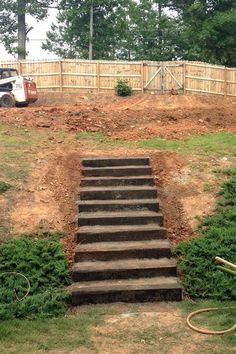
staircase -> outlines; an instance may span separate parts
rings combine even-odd
[[[74,283],[69,287],[72,305],[123,301],[122,302],[159,301],[180,301],[183,292],[176,276],[176,262],[171,256],[170,244],[166,238],[166,230],[163,226],[163,216],[159,209],[159,202],[148,157],[136,158],[131,158],[108,158],[86,159],[82,160],[84,178],[81,182],[78,223],[80,228],[76,236],[77,245],[74,265],[72,274]]]

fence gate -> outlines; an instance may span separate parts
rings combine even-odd
[[[153,91],[158,92],[162,94],[172,91],[178,93],[182,93],[184,88],[183,86],[184,80],[184,68],[183,64],[172,64],[162,62],[164,63],[144,63],[144,90],[149,91]],[[179,68],[182,67],[182,70]]]

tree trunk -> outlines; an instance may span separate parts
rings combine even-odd
[[[163,35],[162,34],[162,30],[161,26],[162,26],[161,22],[162,18],[162,6],[161,1],[159,1],[158,6],[158,28],[159,26],[158,35],[158,39],[161,55],[162,53],[162,39]]]
[[[18,21],[18,51],[17,49],[18,55],[18,60],[25,59],[26,57],[26,30],[25,13],[26,1],[24,0],[19,0],[17,1],[18,9],[17,13]]]
[[[93,58],[93,3],[92,1],[90,8],[90,25],[89,42],[89,60],[92,60]]]

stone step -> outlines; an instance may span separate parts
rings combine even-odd
[[[81,243],[101,242],[118,241],[136,241],[158,239],[162,239],[166,238],[167,232],[165,227],[161,227],[157,224],[150,224],[146,225],[131,225],[107,226],[88,226],[80,227],[80,230],[76,233],[75,238],[76,242]]]
[[[71,303],[74,305],[90,304],[95,303],[122,302],[171,301],[181,301],[182,294],[181,287],[176,277],[154,277],[152,278],[129,279],[115,280],[94,281],[88,282],[80,282],[72,284],[68,289],[71,296]]]
[[[126,176],[151,175],[151,167],[147,165],[148,166],[139,166],[131,165],[133,166],[129,166],[109,167],[100,167],[95,168],[87,167],[82,170],[82,174],[85,176],[114,176],[112,177]]]
[[[130,177],[125,177],[87,177],[81,180],[81,187],[91,186],[95,187],[96,186],[126,186],[131,185],[135,186],[142,185],[148,185],[153,186],[155,185],[154,180],[152,176],[140,176]]]
[[[165,257],[170,258],[171,254],[170,245],[168,240],[158,240],[143,241],[137,241],[115,242],[102,242],[82,244],[77,245],[75,253],[75,262],[82,261],[106,261],[122,259],[128,259],[135,258],[139,259],[146,258],[160,258]]]
[[[122,166],[136,165],[135,166],[149,165],[149,157],[121,157],[123,158],[117,157],[105,157],[103,158],[86,158],[82,159],[82,165],[85,167],[103,167]]]
[[[73,267],[72,273],[73,281],[93,281],[113,279],[122,279],[151,277],[164,276],[176,276],[176,261],[173,259],[163,258],[155,259],[151,259],[127,259],[107,261],[95,261],[97,262],[90,261],[75,263]]]
[[[150,186],[113,186],[109,187],[80,187],[80,200],[107,200],[116,199],[114,200],[121,199],[150,199],[157,198],[157,188]]]
[[[141,225],[148,224],[156,223],[163,227],[163,214],[159,212],[147,211],[116,211],[114,212],[97,212],[93,213],[87,212],[83,212],[79,213],[78,218],[78,225],[81,226],[107,225],[136,225],[143,224]]]
[[[140,210],[149,210],[158,212],[160,203],[158,199],[121,199],[119,200],[87,200],[79,201],[78,204],[79,212],[86,212],[109,211],[130,211],[135,210],[139,211]]]

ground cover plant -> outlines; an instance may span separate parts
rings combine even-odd
[[[198,231],[199,237],[194,238],[186,242],[179,244],[176,249],[176,253],[179,259],[179,264],[180,268],[183,273],[184,288],[190,296],[194,298],[208,298],[220,300],[234,300],[236,297],[236,284],[235,277],[224,273],[217,269],[214,260],[214,256],[219,256],[235,264],[236,264],[236,243],[235,239],[236,231],[236,168],[232,168],[221,172],[224,172],[231,177],[223,183],[222,188],[219,194],[219,201],[214,215],[204,217],[201,221]]]
[[[56,232],[34,237],[27,235],[23,235],[19,238],[6,241],[0,244],[0,319],[49,317],[64,314],[67,307],[66,302],[68,295],[63,289],[64,286],[70,284],[70,275],[67,261],[65,258],[62,246],[59,239],[61,234]],[[23,298],[26,293],[28,286],[26,280],[22,277],[15,274],[9,274],[6,272],[15,272],[20,273],[27,277],[30,283],[30,294],[21,301],[16,300]]]
[[[3,181],[0,181],[0,194],[2,194],[9,190],[11,188],[10,184]]]

